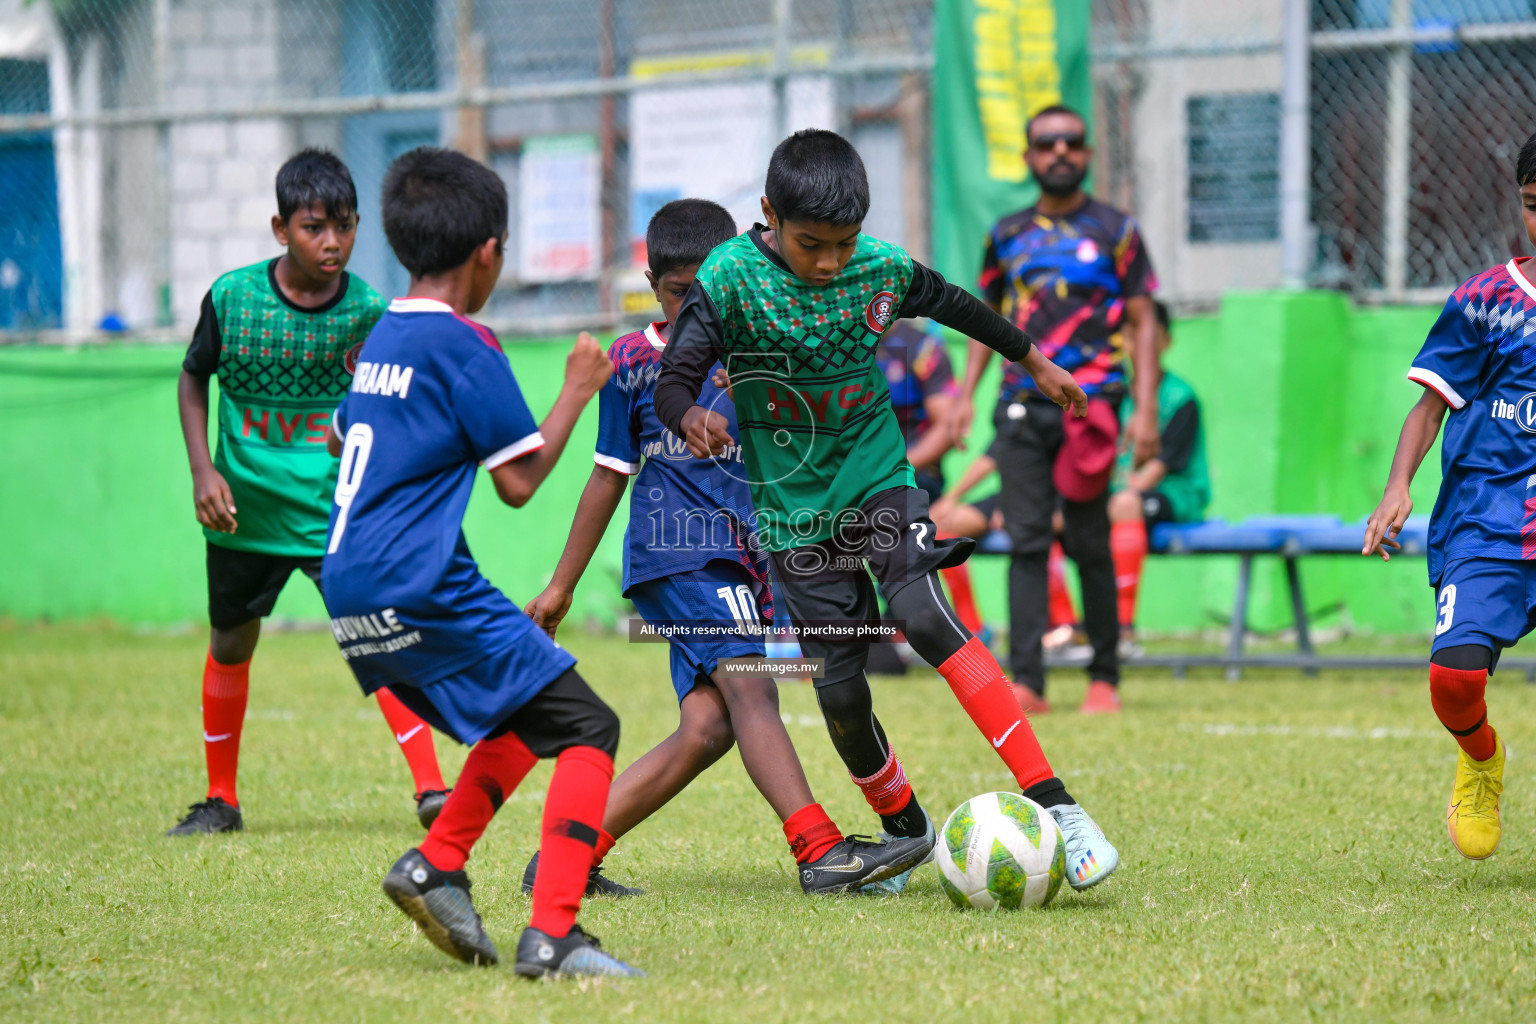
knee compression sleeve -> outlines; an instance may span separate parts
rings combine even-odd
[[[891,618],[903,622],[906,638],[916,653],[931,665],[937,666],[946,661],[971,639],[972,634],[964,628],[945,597],[936,572],[930,572],[924,578],[912,581],[890,596],[888,601]]]
[[[867,777],[878,773],[888,760],[889,747],[882,729],[874,715],[868,681],[862,673],[853,678],[816,687],[816,696],[834,746],[849,771],[856,777]]]

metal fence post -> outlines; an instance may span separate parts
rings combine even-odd
[[[1383,286],[1387,296],[1391,301],[1402,301],[1407,287],[1407,271],[1411,111],[1412,37],[1412,0],[1393,0],[1392,14],[1393,42],[1389,59],[1388,92],[1388,117],[1386,143],[1386,178],[1384,186]]]
[[[1312,260],[1309,199],[1311,142],[1310,137],[1310,28],[1311,6],[1309,0],[1285,0],[1283,19],[1282,70],[1282,98],[1279,177],[1282,280],[1285,287],[1295,289],[1304,288]]]

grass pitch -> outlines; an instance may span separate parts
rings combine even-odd
[[[1047,1021],[1532,1019],[1536,1014],[1536,852],[1522,749],[1536,749],[1536,694],[1512,674],[1491,686],[1492,718],[1512,747],[1503,845],[1492,860],[1474,865],[1453,853],[1442,825],[1455,748],[1433,719],[1420,676],[1258,676],[1239,684],[1148,675],[1128,679],[1122,717],[1087,719],[1070,712],[1083,689],[1075,674],[1052,681],[1059,710],[1036,724],[1065,781],[1114,837],[1125,857],[1117,877],[1084,895],[1066,889],[1046,911],[992,914],[953,910],[927,867],[902,899],[801,897],[778,825],[732,755],[620,844],[608,862],[613,876],[649,890],[641,900],[590,902],[582,923],[651,977],[626,984],[526,983],[507,969],[475,970],[448,959],[422,939],[379,890],[383,871],[418,838],[407,771],[376,708],[362,700],[328,636],[270,634],[258,650],[241,757],[245,834],[187,841],[160,836],[203,788],[197,697],[203,638],[137,635],[104,628],[0,628],[0,1020],[661,1021]],[[876,681],[876,706],[926,806],[940,819],[962,799],[1012,782],[934,674]],[[669,731],[676,720],[663,647],[572,636],[583,673],[623,716],[622,765]],[[503,809],[469,864],[489,933],[509,956],[530,909],[517,884],[535,840],[548,766],[540,766]],[[849,832],[879,827],[835,759],[807,685],[784,685],[781,703],[819,799]],[[456,772],[464,751],[439,737],[445,772]]]

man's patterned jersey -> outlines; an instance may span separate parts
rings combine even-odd
[[[1457,288],[1447,302],[1407,375],[1410,379],[1437,392],[1450,408],[1442,436],[1442,480],[1429,531],[1429,577],[1435,586],[1449,563],[1468,556],[1502,559],[1536,559],[1536,285],[1528,275],[1536,272],[1536,261],[1523,257],[1476,275]]]
[[[722,456],[703,460],[692,457],[683,441],[660,423],[655,411],[654,389],[665,344],[659,332],[668,325],[662,321],[615,340],[608,353],[615,371],[599,394],[599,428],[594,460],[609,469],[637,477],[631,495],[623,565],[623,586],[626,597],[633,585],[700,568],[717,559],[741,563],[757,581],[761,615],[772,619],[767,557],[753,538],[753,510],[740,444],[732,444]],[[706,380],[698,402],[726,418],[733,437],[737,434],[733,402],[725,392]]]
[[[308,309],[291,304],[276,283],[276,258],[220,276],[204,298],[199,319],[183,367],[197,376],[219,375],[218,436],[213,465],[229,484],[239,527],[231,534],[204,529],[208,541],[228,548],[288,557],[318,557],[323,554],[337,463],[325,450],[331,415],[352,382],[357,351],[385,309],[380,296],[362,280],[344,272],[336,295],[323,306]]]
[[[1068,215],[1050,218],[1032,207],[1001,219],[990,231],[978,285],[986,300],[1034,339],[1045,356],[1069,372],[1088,395],[1119,393],[1124,387],[1125,300],[1154,292],[1158,284],[1134,218],[1092,199]],[[1007,401],[1033,390],[1033,382],[1017,363],[1005,364],[1001,395]]]

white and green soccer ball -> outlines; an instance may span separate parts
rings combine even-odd
[[[995,792],[976,796],[957,807],[944,824],[935,853],[943,888],[953,902],[961,908],[998,909],[1044,906],[1054,898],[1065,876],[1065,841],[1052,816],[1041,806],[1017,793]]]

